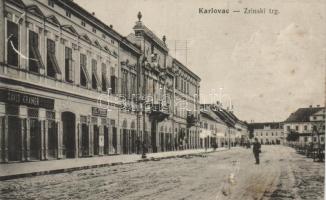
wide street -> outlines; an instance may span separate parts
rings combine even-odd
[[[171,200],[192,199],[196,200],[237,199],[247,200],[260,199],[323,199],[324,163],[318,163],[297,154],[291,148],[282,146],[262,146],[261,165],[255,165],[251,149],[239,148],[197,156],[170,159],[99,168],[79,171],[63,174],[48,175],[2,181],[0,185],[0,199],[122,199],[127,200],[162,199]]]

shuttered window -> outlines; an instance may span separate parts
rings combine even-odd
[[[39,37],[37,33],[32,31],[29,31],[29,70],[36,73],[39,73],[39,70],[45,68],[43,63],[39,49]]]
[[[117,92],[117,88],[118,86],[117,81],[117,77],[115,75],[115,68],[113,67],[111,67],[110,76],[111,74],[110,79],[111,93],[114,94],[118,93]]]
[[[102,81],[102,91],[105,91],[103,92],[107,91],[107,83],[108,85],[107,80],[106,65],[107,64],[102,63],[102,71],[101,69],[102,75],[101,73],[102,77],[100,78],[102,78],[101,83]]]
[[[82,54],[80,54],[80,85],[86,87],[87,87],[87,83],[88,83],[90,79],[87,69],[87,59],[86,55]]]
[[[97,73],[97,61],[94,59],[92,59],[92,87],[93,89],[97,89],[98,85],[100,85],[100,83]]]
[[[7,47],[7,62],[9,65],[18,67],[18,61],[19,57],[17,52],[16,51],[18,50],[19,38],[18,26],[16,23],[9,21],[7,21],[7,42],[8,40]]]
[[[58,65],[58,64],[55,53],[55,42],[53,40],[49,39],[47,39],[47,76],[49,76],[55,78],[56,76],[56,74],[61,74],[61,71]]]
[[[73,71],[72,60],[73,62],[72,55],[72,49],[68,47],[65,47],[65,80],[68,82],[73,82]]]

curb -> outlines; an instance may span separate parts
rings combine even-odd
[[[45,171],[33,172],[18,174],[0,176],[0,181],[22,178],[37,176],[46,175],[57,174],[62,173],[66,173],[88,169],[98,168],[105,167],[121,165],[129,164],[146,162],[153,161],[159,161],[164,159],[181,158],[186,158],[189,156],[196,156],[204,154],[212,153],[215,151],[207,151],[209,152],[189,153],[190,154],[177,155],[161,157],[154,158],[156,157],[151,157],[143,159],[139,159],[134,161],[128,162],[118,162],[99,164],[82,166],[59,169],[47,170]],[[216,151],[214,152],[218,152],[227,150],[229,149],[221,149],[223,150]]]

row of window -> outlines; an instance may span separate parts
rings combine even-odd
[[[54,0],[48,0],[48,4],[49,6],[54,8],[55,4],[54,5]],[[72,15],[71,10],[70,12],[67,8],[66,11],[66,17],[71,18]],[[84,27],[86,27],[86,22],[83,20],[81,20],[81,25]],[[97,29],[94,27],[92,27],[92,32],[95,33],[97,32]],[[106,36],[103,32],[102,37],[104,40],[106,37]],[[111,43],[114,44],[114,40],[111,39]]]
[[[196,86],[193,84],[180,77],[176,77],[175,82],[175,88],[180,90],[182,92],[186,94],[191,95],[198,94],[198,92]]]
[[[125,97],[129,97],[133,94],[135,94],[137,93],[137,89],[136,74],[132,73],[130,73],[126,70],[122,69],[122,75],[121,88],[121,92]]]
[[[303,128],[304,131],[307,131],[308,129],[308,125],[304,125]],[[290,131],[291,130],[291,126],[289,124],[287,127],[287,131]],[[297,124],[295,127],[296,132],[297,131],[299,131],[299,127]],[[323,125],[322,128],[322,130],[325,130],[325,125]],[[317,128],[314,124],[313,129]]]
[[[270,136],[278,136],[278,134],[276,131],[274,135],[274,132],[271,132]],[[269,133],[267,132],[264,134],[267,136],[269,136]],[[256,136],[259,136],[259,133],[256,133]],[[260,133],[260,136],[263,136],[263,133]],[[280,133],[283,134],[283,133],[284,132]]]
[[[304,136],[304,142],[308,142],[308,138],[312,138],[309,136]],[[317,137],[313,137],[313,142],[317,142],[317,140],[318,142]],[[324,142],[325,138],[324,140],[324,137],[320,137],[320,142]]]
[[[53,78],[57,78],[57,76],[62,74],[56,57],[56,45],[55,41],[48,38],[46,42],[46,66],[44,65],[39,48],[39,37],[38,33],[30,30],[28,34],[29,34],[29,48],[28,71],[35,73],[40,73],[40,70],[45,70],[47,76]],[[80,85],[87,88],[90,81],[92,89],[96,89],[101,88],[102,91],[107,91],[108,87],[109,80],[107,80],[106,68],[107,68],[105,63],[102,63],[101,76],[99,77],[97,73],[97,60],[93,58],[91,62],[92,66],[92,77],[89,76],[87,70],[87,55],[80,53]],[[19,31],[18,24],[7,20],[7,34],[8,38],[7,49],[7,64],[13,66],[18,67],[19,60],[19,56],[17,52],[19,44]],[[73,74],[74,74],[72,53],[72,49],[68,47],[65,47],[64,58],[65,81],[72,83],[74,80]],[[112,90],[111,91],[114,95],[117,91],[117,78],[115,75],[115,71],[113,67],[111,67],[111,73],[110,82]]]

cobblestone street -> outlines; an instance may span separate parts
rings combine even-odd
[[[255,165],[252,151],[248,149],[236,148],[231,150],[189,157],[162,160],[85,170],[63,174],[49,175],[3,181],[0,186],[1,192],[0,199],[117,199],[135,200],[146,199],[249,199],[323,199],[324,163],[315,163],[311,160],[295,153],[293,149],[281,146],[262,146],[261,165]]]

